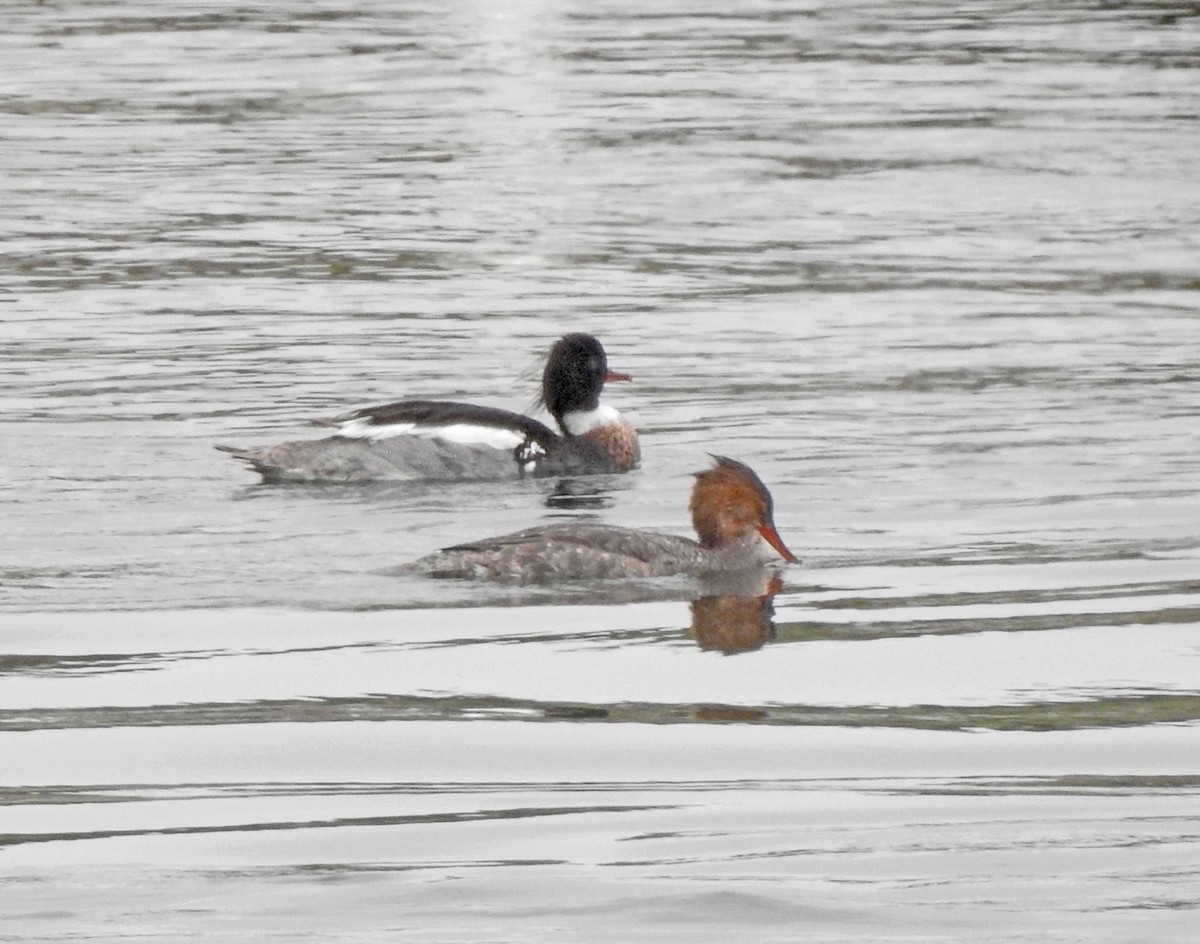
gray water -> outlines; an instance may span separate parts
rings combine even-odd
[[[518,3],[126,4],[63,2],[8,5],[0,43],[0,917],[2,940],[345,941],[1192,941],[1200,903],[1200,347],[1200,15],[1187,3]],[[542,353],[569,330],[594,331],[634,382],[609,391],[644,434],[641,471],[589,480],[329,488],[265,486],[210,446],[308,437],[307,418],[399,397],[442,397],[531,410]],[[773,489],[781,534],[801,558],[772,599],[712,600],[683,585],[512,589],[397,577],[386,569],[452,542],[573,516],[687,534],[686,490],[711,451],[747,460]]]

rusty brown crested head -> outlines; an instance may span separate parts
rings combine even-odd
[[[754,471],[742,462],[722,456],[713,455],[714,466],[697,474],[689,505],[695,530],[703,547],[712,549],[726,546],[753,532],[758,532],[786,562],[797,563],[796,559],[779,536],[773,521],[773,501],[770,493]]]

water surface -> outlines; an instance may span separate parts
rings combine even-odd
[[[10,939],[342,940],[487,941],[704,940],[1191,941],[1199,902],[1200,708],[1200,363],[1195,342],[1200,281],[1200,19],[1189,4],[747,4],[730,11],[675,4],[400,4],[332,0],[295,9],[60,2],[7,10],[0,95],[0,326],[0,676],[0,916]],[[609,391],[643,431],[643,469],[584,481],[314,488],[264,486],[210,446],[308,437],[307,418],[397,397],[445,397],[531,410],[541,356],[556,335],[592,330],[635,382]],[[498,588],[394,576],[388,568],[452,542],[574,516],[687,533],[686,490],[711,451],[747,460],[773,489],[781,534],[802,559],[775,592],[725,604],[677,582],[644,587]]]

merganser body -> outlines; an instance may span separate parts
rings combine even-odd
[[[447,548],[407,565],[404,570],[436,577],[482,579],[514,583],[580,579],[635,578],[677,575],[717,575],[763,567],[773,561],[798,562],[779,536],[773,520],[773,500],[765,485],[745,463],[716,455],[713,467],[697,474],[690,501],[691,518],[699,540],[638,529],[576,522],[543,526]]]
[[[609,371],[604,347],[592,335],[577,333],[561,337],[551,348],[543,374],[540,401],[555,420],[558,431],[533,418],[502,409],[448,401],[408,400],[359,409],[313,423],[337,430],[328,438],[246,448],[219,445],[215,447],[247,463],[268,482],[354,482],[425,479],[469,479],[621,473],[636,468],[641,459],[637,430],[614,409],[599,401],[605,381],[629,381],[629,375]]]

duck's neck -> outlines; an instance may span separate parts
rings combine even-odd
[[[569,436],[582,436],[596,429],[618,422],[621,414],[614,408],[600,402],[595,408],[583,410],[575,410],[563,413],[559,420],[559,424],[564,433]]]
[[[700,546],[704,569],[711,571],[734,571],[761,566],[772,561],[778,562],[779,556],[755,530],[721,545],[713,547]]]

